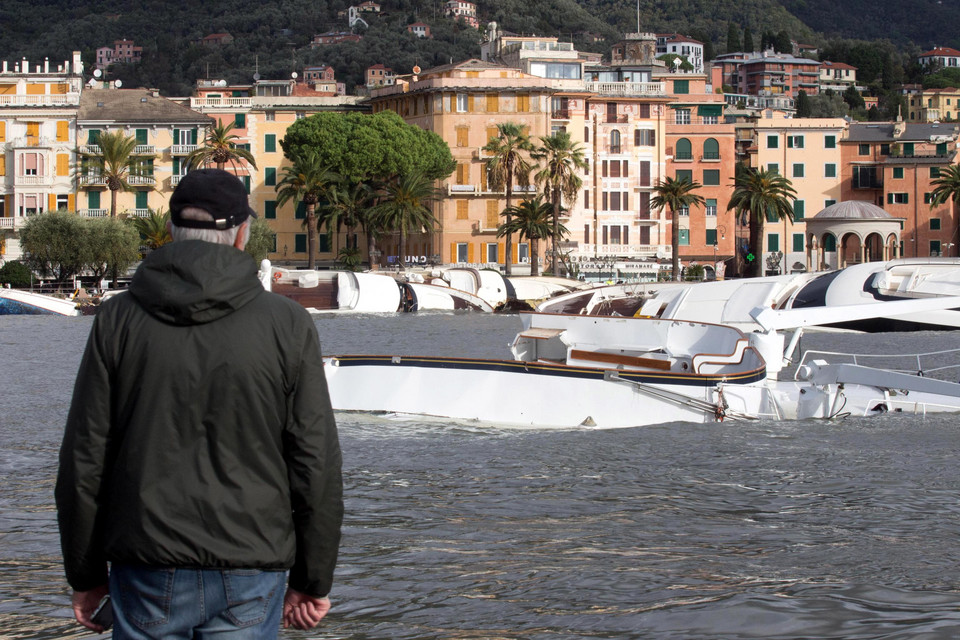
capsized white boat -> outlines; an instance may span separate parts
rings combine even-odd
[[[512,345],[513,361],[419,356],[342,355],[325,358],[325,369],[333,407],[337,410],[422,415],[507,425],[568,428],[577,426],[606,428],[651,425],[674,421],[711,422],[727,419],[760,419],[831,418],[846,414],[869,415],[887,411],[929,412],[960,411],[960,384],[893,370],[854,364],[846,353],[836,362],[829,353],[803,358],[793,379],[778,380],[785,363],[790,361],[804,327],[874,315],[882,309],[892,314],[918,313],[960,303],[958,298],[850,305],[819,318],[807,311],[780,311],[756,308],[753,315],[764,331],[746,335],[732,326],[678,320],[529,313],[521,314],[523,328]],[[794,331],[786,350],[784,329]],[[960,359],[960,350],[946,354]]]
[[[78,308],[75,300],[20,290],[0,288],[0,315],[48,315],[78,316],[82,313]]]

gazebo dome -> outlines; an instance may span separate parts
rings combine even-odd
[[[835,220],[866,220],[889,219],[893,217],[880,207],[865,201],[850,200],[841,202],[828,206],[812,217],[818,221]]]

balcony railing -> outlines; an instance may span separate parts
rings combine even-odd
[[[48,186],[52,185],[52,176],[46,175],[15,175],[14,180],[15,186]]]
[[[77,212],[81,217],[91,217],[89,218],[105,217],[109,216],[109,209],[78,209]]]
[[[589,260],[595,256],[603,258],[612,257],[622,257],[626,258],[645,257],[643,258],[652,257],[660,253],[666,257],[670,257],[672,253],[669,246],[651,245],[638,245],[604,244],[599,245],[587,244],[580,244],[576,255],[580,256],[581,260]]]
[[[136,145],[133,151],[133,155],[156,155],[156,147],[153,145]]]
[[[252,105],[252,99],[249,97],[194,97],[190,99],[192,109],[225,109],[248,108]]]
[[[174,187],[178,185],[183,176],[181,175],[172,175],[170,181],[172,186]]]
[[[188,155],[199,147],[199,145],[190,144],[188,145],[173,145],[171,148],[171,154],[175,156],[181,156]]]
[[[148,176],[128,176],[127,181],[131,186],[151,186],[157,184],[154,176],[150,175]]]
[[[570,113],[568,109],[560,109],[556,110],[551,110],[551,118],[555,119],[570,120]]]
[[[0,229],[15,229],[22,225],[26,221],[26,217],[0,217]]]
[[[79,105],[80,93],[66,93],[68,94],[44,95],[0,95],[0,107],[47,106],[56,106]]]
[[[97,185],[101,186],[106,185],[106,179],[104,176],[96,174],[81,174],[79,179],[82,186],[86,185],[88,186],[93,185]]]
[[[79,153],[83,155],[101,155],[101,149],[99,145],[93,144],[84,144],[79,146]]]
[[[619,96],[623,97],[638,96],[666,96],[666,86],[664,82],[586,82],[584,85],[586,90],[604,96]]]

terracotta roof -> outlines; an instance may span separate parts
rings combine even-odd
[[[840,62],[822,61],[821,64],[826,67],[842,69],[846,69],[857,70],[858,68],[854,66],[844,63]]]
[[[960,51],[946,47],[937,47],[927,52],[920,54],[920,57],[936,57],[940,56],[955,57],[960,57]]]
[[[214,118],[196,112],[167,98],[156,96],[152,92],[145,89],[84,89],[80,97],[78,112],[78,121],[101,121],[123,123],[150,124],[185,124],[208,125]]]

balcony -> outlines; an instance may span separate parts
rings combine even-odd
[[[132,186],[152,186],[156,184],[156,179],[152,175],[146,176],[132,175],[127,177],[127,183]]]
[[[588,91],[603,96],[627,97],[644,96],[667,96],[666,87],[665,82],[647,82],[643,83],[627,82],[586,82],[583,87]]]
[[[153,145],[136,145],[133,151],[133,155],[156,155],[156,147]]]
[[[592,259],[593,257],[606,258],[612,257],[633,258],[649,258],[657,256],[658,252],[669,258],[671,254],[670,247],[668,246],[662,248],[658,245],[637,245],[603,244],[599,245],[587,244],[580,244],[578,253],[582,261]]]
[[[479,193],[479,189],[477,185],[447,184],[447,196],[458,195],[476,195]]]
[[[74,106],[79,104],[80,93],[66,93],[68,94],[46,95],[0,95],[0,107],[25,107],[48,106]]]
[[[53,177],[48,175],[15,175],[14,180],[14,185],[18,187],[50,186],[52,185]]]
[[[570,113],[568,109],[561,109],[559,110],[551,110],[551,118],[557,120],[570,120]]]
[[[134,217],[145,218],[151,216],[151,210],[148,208],[144,209],[132,209],[125,212],[128,217]]]
[[[172,177],[171,175],[170,183],[172,187],[176,187],[179,183],[183,176],[184,175],[173,175]]]
[[[191,109],[198,110],[210,109],[217,110],[226,110],[245,109],[250,107],[253,100],[249,97],[228,97],[192,97],[190,100]]]
[[[82,155],[101,155],[101,150],[99,145],[93,144],[86,144],[82,145],[79,145],[79,153]]]
[[[78,209],[76,213],[82,217],[96,218],[109,216],[109,209]]]
[[[26,217],[0,217],[0,229],[9,229],[13,230],[23,225],[26,220]]]
[[[106,178],[104,176],[97,174],[81,174],[79,177],[80,186],[106,186],[107,182]]]
[[[176,156],[184,156],[188,155],[198,148],[199,148],[199,145],[190,144],[188,145],[173,145],[171,148],[171,155]]]

